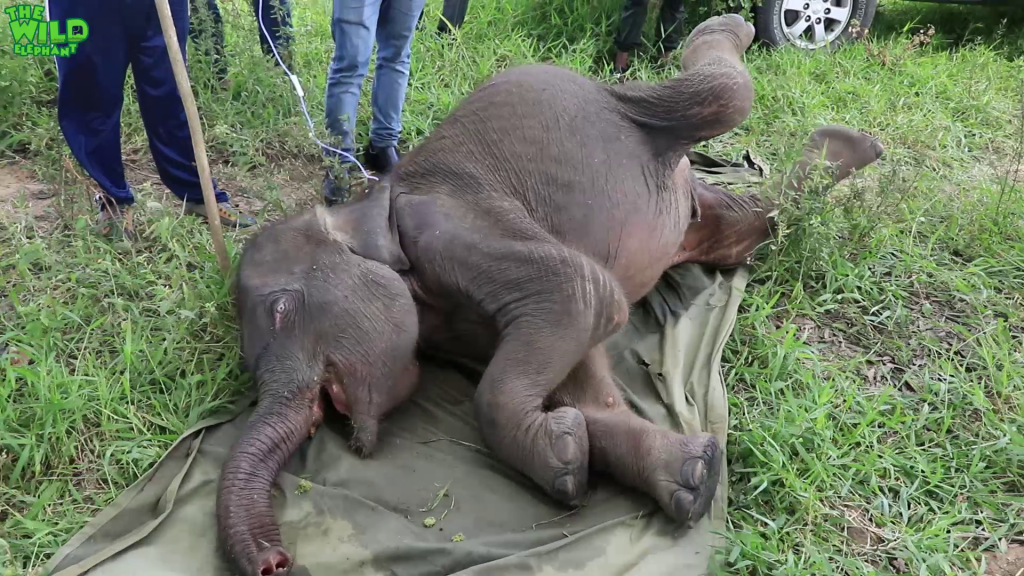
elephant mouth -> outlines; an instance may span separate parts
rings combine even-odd
[[[354,410],[350,401],[341,377],[336,371],[328,367],[325,371],[316,400],[313,406],[313,416],[308,436],[313,437],[324,421],[325,413],[332,406],[337,413],[343,416],[352,424],[353,432],[349,441],[350,448],[361,457],[368,457],[375,448],[378,422],[375,416],[363,410]]]
[[[318,407],[322,414],[323,407],[329,404],[333,406],[338,413],[350,418],[352,417],[352,410],[345,392],[339,380],[330,376],[321,386]]]
[[[330,406],[334,407],[335,411],[351,420],[352,412],[343,388],[338,382],[333,380],[322,384],[318,392],[318,397],[312,409],[314,414],[310,431],[310,437],[314,436],[316,432],[323,422],[325,414],[325,410]]]

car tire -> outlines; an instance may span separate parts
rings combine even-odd
[[[449,33],[454,29],[458,29],[464,22],[468,8],[469,0],[444,0],[442,11],[442,16],[439,20],[438,25],[438,31],[443,34]]]
[[[799,3],[795,0],[761,0],[755,9],[755,27],[758,39],[773,47],[780,47],[788,44],[803,49],[833,48],[852,39],[860,38],[870,27],[876,12],[878,0],[805,0]],[[802,35],[795,39],[788,37],[785,25],[791,25],[808,16],[812,17]],[[824,9],[834,10],[844,4],[849,7],[849,16],[844,19],[830,19],[824,13]],[[824,32],[816,42],[813,36],[817,17],[822,19]],[[804,6],[808,6],[805,12]]]

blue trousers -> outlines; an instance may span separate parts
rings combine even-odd
[[[185,111],[175,81],[154,2],[141,0],[48,0],[49,20],[83,18],[89,25],[89,36],[72,56],[56,58],[58,73],[58,121],[68,145],[76,159],[110,199],[123,206],[135,202],[125,178],[121,150],[121,114],[127,70],[131,65],[136,87],[136,93],[150,148],[161,180],[181,201],[202,202],[202,192]],[[179,44],[184,53],[189,32],[188,0],[169,0]],[[214,183],[218,203],[228,201],[228,196]]]
[[[325,100],[326,126],[329,133],[339,141],[341,150],[351,153],[354,147],[353,137],[362,83],[366,74],[375,40],[377,45],[377,57],[371,97],[372,109],[372,121],[370,127],[370,142],[376,148],[397,145],[401,131],[401,116],[408,83],[412,40],[417,22],[424,8],[425,0],[333,0],[332,34],[335,44],[334,54],[328,72]]]

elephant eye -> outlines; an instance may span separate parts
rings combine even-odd
[[[292,315],[294,302],[291,301],[289,295],[283,294],[271,301],[272,308],[272,313],[275,329],[281,329],[284,323],[289,322]]]

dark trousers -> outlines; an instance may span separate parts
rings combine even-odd
[[[163,183],[183,201],[202,202],[202,192],[185,111],[177,88],[154,2],[133,0],[49,0],[49,19],[56,21],[79,17],[89,23],[89,36],[71,56],[56,58],[58,73],[58,122],[69,147],[79,163],[113,201],[122,205],[134,204],[134,198],[126,181],[122,162],[120,130],[124,88],[128,67],[132,68],[140,111],[156,167]],[[187,0],[169,0],[181,51],[185,54],[189,25]],[[227,194],[217,189],[217,202],[227,202]]]
[[[649,0],[625,0],[621,16],[619,30],[615,38],[615,45],[619,52],[627,52],[635,50],[641,47],[643,27],[648,14]],[[669,52],[677,49],[681,43],[682,31],[685,21],[685,11],[682,0],[663,0],[661,5],[655,43],[664,51]]]
[[[258,33],[262,49],[266,55],[273,56],[271,45],[267,40],[266,35],[270,36],[274,47],[283,58],[281,51],[287,49],[290,40],[291,20],[290,0],[252,0],[252,8],[257,19]],[[262,28],[259,27],[260,21],[259,16],[262,8]],[[265,35],[263,29],[267,30]]]
[[[216,0],[190,0],[190,39],[196,48],[202,49],[207,54],[212,56],[216,76],[218,80],[224,80],[228,74],[228,68],[225,56],[223,20]],[[206,10],[202,10],[199,6],[200,2],[206,4]],[[209,37],[209,43],[205,40]]]
[[[273,57],[273,46],[284,60],[285,55],[281,52],[286,49],[290,41],[291,19],[291,8],[289,0],[252,0],[252,8],[257,21],[257,32],[263,52],[268,56]],[[227,77],[227,64],[225,58],[223,20],[216,0],[190,0],[193,22],[201,9],[200,5],[205,3],[209,21],[209,31],[212,48],[212,54],[217,78],[221,80]],[[199,27],[193,26],[192,39],[196,44],[206,46],[199,36]],[[271,42],[266,39],[269,34]],[[262,9],[262,20],[259,18]]]

